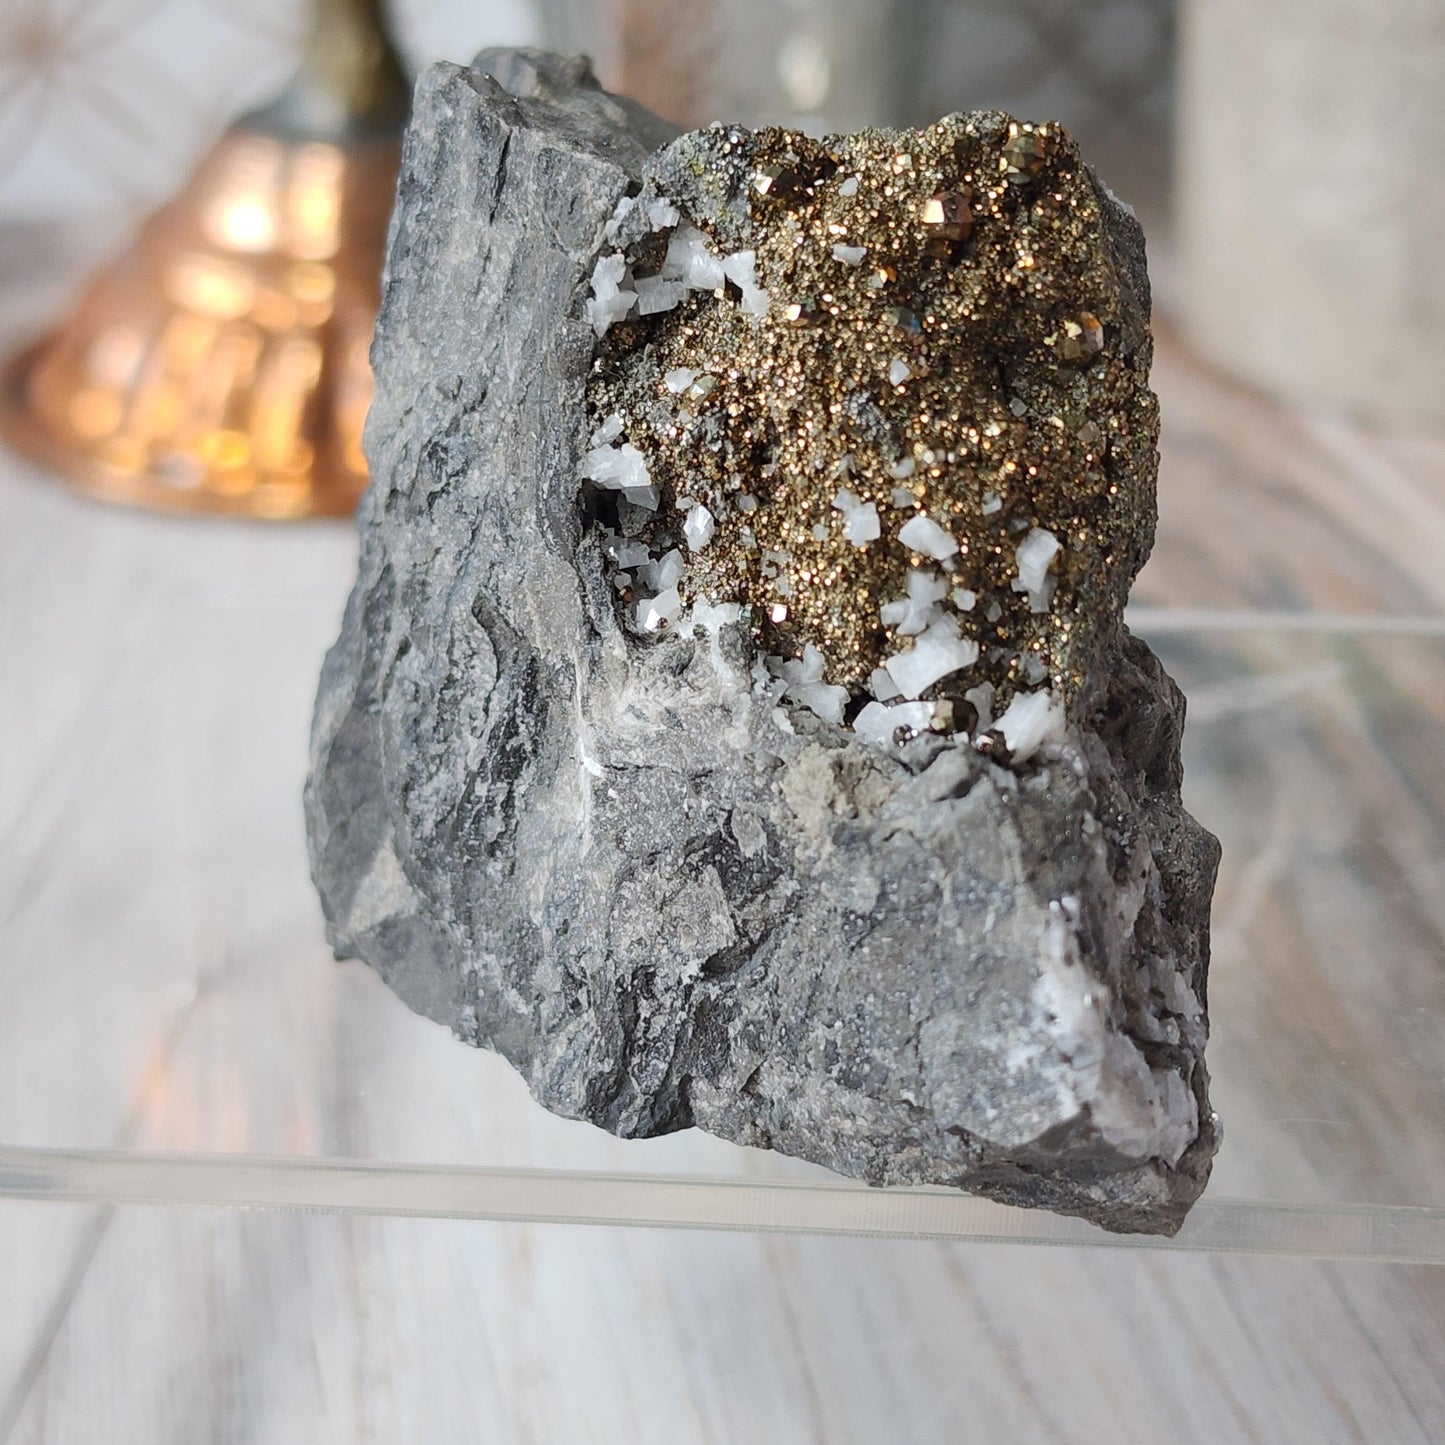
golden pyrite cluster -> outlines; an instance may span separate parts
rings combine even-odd
[[[844,686],[853,699],[911,696],[957,701],[957,728],[978,720],[965,695],[988,683],[995,714],[1018,693],[1048,688],[1073,708],[1099,639],[1110,634],[1153,539],[1158,418],[1148,379],[1147,299],[1129,295],[1133,273],[1101,211],[1108,198],[1062,130],[979,112],[914,132],[872,131],[818,140],[785,129],[700,131],[692,160],[699,186],[718,198],[712,215],[680,212],[626,247],[627,278],[643,301],[601,334],[587,394],[591,421],[641,453],[658,505],[626,528],[657,557],[676,543],[687,564],[677,585],[683,603],[742,604],[765,654],[793,659],[816,647],[825,683]],[[648,277],[664,275],[675,226],[694,227],[726,266],[718,285],[649,303]],[[929,625],[971,661],[913,693],[891,680]]]

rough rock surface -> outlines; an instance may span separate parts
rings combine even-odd
[[[1204,1185],[1217,1140],[1203,1060],[1208,917],[1218,846],[1179,804],[1182,698],[1148,650],[1119,627],[1084,714],[1027,764],[1007,769],[958,736],[876,749],[799,709],[782,727],[773,695],[753,688],[751,643],[741,626],[639,639],[624,626],[600,543],[579,499],[578,458],[589,442],[584,394],[596,341],[583,307],[604,224],[670,135],[664,124],[597,90],[578,62],[494,52],[470,69],[439,65],[422,78],[408,135],[374,354],[378,394],[367,429],[373,485],[362,507],[360,574],[320,683],[306,801],[313,869],[337,954],[365,958],[412,1007],[510,1059],[545,1106],[631,1137],[695,1126],[882,1184],[932,1182],[1091,1218],[1109,1229],[1173,1232]]]

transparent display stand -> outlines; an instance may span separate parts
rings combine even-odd
[[[1445,1262],[1445,899],[1440,801],[1445,759],[1445,629],[1432,620],[1138,610],[1133,620],[1190,695],[1186,800],[1225,845],[1215,910],[1210,1063],[1226,1137],[1211,1186],[1177,1240],[1137,1239],[940,1190],[871,1190],[776,1155],[734,1147],[696,1133],[630,1143],[543,1112],[506,1064],[408,1012],[364,965],[330,958],[307,873],[299,798],[314,672],[335,628],[350,555],[344,535],[285,538],[267,574],[164,576],[112,634],[75,638],[65,666],[12,638],[7,683],[14,736],[0,846],[0,1197],[272,1207],[474,1218],[886,1235]]]

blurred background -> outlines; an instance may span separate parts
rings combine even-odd
[[[76,312],[7,368],[0,392],[0,427],[30,457],[95,494],[138,504],[274,518],[348,513],[366,480],[359,433],[370,396],[366,348],[408,77],[438,57],[464,61],[485,45],[535,44],[592,55],[602,80],[684,126],[719,120],[786,124],[816,132],[926,123],[951,110],[997,106],[1023,117],[1064,120],[1109,181],[1150,219],[1167,215],[1177,42],[1175,0],[1025,0],[785,0],[781,3],[631,0],[261,0],[241,8],[207,0],[0,0],[0,219],[12,274],[32,259],[49,278],[84,275],[102,256],[121,258],[95,276]],[[40,323],[54,291],[27,283]],[[123,249],[148,212],[153,216],[129,253]]]
[[[73,254],[72,273],[119,249],[148,211],[180,198],[121,271],[97,286],[70,330],[8,371],[4,394],[11,440],[96,493],[149,504],[277,517],[347,512],[366,479],[358,432],[368,397],[365,342],[393,156],[357,147],[398,133],[409,75],[439,57],[464,61],[484,45],[535,44],[592,54],[603,81],[685,126],[724,118],[820,131],[922,124],[954,109],[998,107],[1025,118],[1063,121],[1107,182],[1138,209],[1151,236],[1161,299],[1202,358],[1293,403],[1326,405],[1390,427],[1438,432],[1445,416],[1436,358],[1445,287],[1430,255],[1445,222],[1445,188],[1423,152],[1445,119],[1445,14],[1427,0],[1389,0],[1365,13],[1347,0],[1254,7],[1242,0],[702,0],[329,0],[312,6],[292,0],[0,0],[0,214],[10,272],[24,268],[27,243],[55,277],[57,251]],[[236,118],[269,138],[241,150],[217,140]],[[316,213],[337,214],[324,255],[313,232]],[[237,227],[195,217],[239,204]],[[256,231],[257,207],[281,208]]]
[[[1438,433],[1445,418],[1437,359],[1445,286],[1431,256],[1445,222],[1445,192],[1427,142],[1445,123],[1445,13],[1430,0],[1254,6],[1246,0],[428,0],[253,0],[0,0],[0,214],[7,270],[76,279],[123,247],[147,213],[179,197],[121,269],[96,287],[68,331],[8,370],[2,397],[12,441],[95,493],[147,504],[275,517],[348,512],[366,479],[358,432],[368,397],[365,351],[392,156],[370,143],[396,139],[410,73],[441,57],[463,62],[485,45],[535,44],[592,54],[603,81],[685,126],[723,119],[825,130],[924,124],[951,110],[997,106],[1023,118],[1063,121],[1106,181],[1142,214],[1163,306],[1202,359],[1293,404],[1322,405],[1399,430]],[[33,332],[58,313],[61,294],[35,278],[12,320]],[[217,139],[237,120],[268,137],[243,149]],[[335,213],[326,246],[317,251],[316,215]],[[256,231],[257,208],[280,208]]]
[[[1001,108],[1023,118],[1063,120],[1095,163],[1136,196],[1162,201],[1170,147],[1177,14],[1175,0],[914,0],[795,0],[738,4],[701,0],[661,6],[642,0],[549,0],[543,11],[546,33],[573,40],[596,56],[601,70],[617,88],[645,97],[659,112],[684,121],[741,118],[790,125],[810,131],[854,130],[871,124],[921,126],[957,109]]]
[[[128,211],[136,218],[174,193],[227,123],[272,99],[293,76],[313,25],[313,8],[300,0],[0,0],[0,218],[11,222],[106,216]],[[390,7],[398,44],[414,67],[442,58],[464,61],[484,44],[535,44],[542,32],[532,0],[401,0]]]
[[[925,123],[952,110],[999,106],[1023,116],[1064,120],[1124,190],[1156,192],[1163,183],[1169,149],[1177,17],[1175,0],[878,0],[685,0],[672,6],[652,0],[394,0],[389,12],[398,46],[413,69],[440,58],[463,62],[485,45],[540,44],[591,51],[610,83],[641,93],[680,122],[723,119],[800,124],[814,130]],[[0,7],[0,219],[43,220],[143,207],[167,199],[226,122],[267,100],[290,78],[308,33],[311,13],[295,0],[249,0],[243,7],[214,0],[4,0]]]
[[[614,1441],[951,1445],[965,1438],[1123,1445],[1445,1441],[1445,482],[1444,269],[1445,6],[1428,0],[390,0],[0,0],[0,432],[0,758],[0,1445],[126,1442]],[[1035,1247],[1046,1219],[1017,1214],[954,1243],[796,1237],[185,1208],[165,1173],[178,1156],[221,1154],[265,1181],[270,1159],[348,1160],[360,1181],[401,1160],[481,1175],[494,1166],[830,1183],[811,1167],[695,1134],[629,1143],[544,1113],[506,1064],[410,1014],[368,968],[331,959],[308,874],[299,803],[315,678],[355,573],[355,531],[343,520],[287,527],[174,513],[346,518],[365,482],[366,353],[409,71],[503,43],[590,51],[603,78],[681,123],[777,121],[825,132],[991,105],[1064,125],[1149,232],[1162,431],[1158,543],[1134,590],[1130,620],[1189,694],[1185,802],[1225,845],[1214,909],[1210,1065],[1227,1138],[1205,1201],[1234,1201],[1215,1256]],[[54,1153],[119,1162],[166,1208],[42,1199]]]

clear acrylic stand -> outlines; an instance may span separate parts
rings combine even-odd
[[[29,785],[0,795],[0,1196],[941,1238],[1442,1262],[1445,1252],[1445,964],[1440,955],[1442,719],[1445,715],[1445,626],[1433,619],[1139,609],[1132,618],[1190,694],[1187,800],[1226,846],[1216,906],[1210,1061],[1227,1136],[1212,1186],[1175,1242],[1112,1236],[1081,1223],[934,1190],[870,1190],[778,1156],[736,1148],[694,1133],[631,1144],[545,1113],[501,1060],[468,1049],[400,1005],[367,968],[330,959],[307,876],[299,801],[312,682],[345,589],[350,543],[336,533],[288,540],[259,580],[249,562],[160,576],[153,596],[129,604],[115,631],[70,640],[68,657],[12,655],[10,671],[39,713],[33,737],[17,733]],[[301,556],[324,574],[299,582]]]

